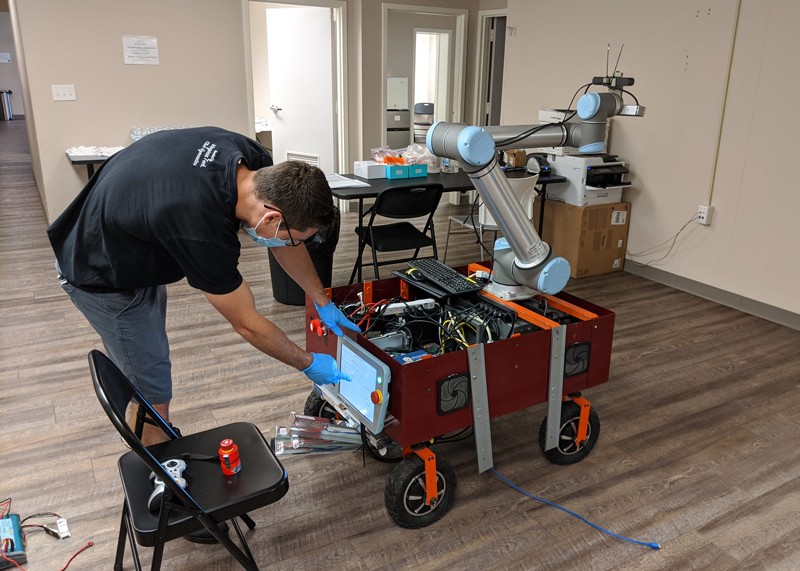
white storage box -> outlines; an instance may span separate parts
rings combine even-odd
[[[375,161],[354,161],[354,175],[367,179],[379,179],[386,178],[386,165]]]

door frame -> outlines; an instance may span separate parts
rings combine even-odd
[[[451,122],[462,122],[464,118],[464,106],[465,90],[464,81],[466,70],[466,39],[467,20],[469,11],[465,9],[444,8],[402,4],[382,3],[382,55],[381,78],[381,106],[385,108],[386,96],[386,77],[388,49],[387,42],[389,13],[393,11],[411,13],[450,16],[456,16],[456,29],[453,43],[454,55],[452,64],[453,76],[453,84],[451,96]],[[381,113],[381,131],[384,142],[386,135],[386,113]]]
[[[478,50],[474,89],[475,97],[475,103],[473,111],[476,125],[482,125],[483,119],[486,115],[484,106],[487,93],[488,76],[490,68],[489,61],[489,19],[497,17],[507,16],[507,9],[493,9],[491,10],[482,10],[478,12],[478,35],[477,44]]]
[[[334,164],[337,172],[349,172],[349,138],[347,104],[348,99],[347,56],[348,35],[347,24],[347,0],[242,0],[244,19],[246,91],[251,138],[255,138],[255,104],[253,96],[253,79],[252,68],[249,5],[252,2],[271,4],[288,4],[300,6],[323,7],[332,9],[334,27],[333,32],[334,37],[332,69],[334,80],[334,101],[332,102],[334,118]]]

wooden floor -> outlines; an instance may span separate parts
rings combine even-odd
[[[538,450],[537,432],[545,413],[543,404],[492,421],[496,470],[526,490],[560,504],[617,533],[663,545],[659,552],[602,535],[573,517],[514,492],[488,473],[478,475],[473,439],[437,447],[454,468],[460,481],[455,505],[442,521],[420,531],[395,527],[383,507],[383,492],[390,467],[352,453],[285,458],[291,489],[281,502],[252,514],[258,525],[249,542],[263,569],[746,569],[797,569],[800,565],[800,390],[800,333],[623,272],[571,282],[567,290],[617,313],[611,380],[587,393],[601,418],[602,434],[595,450],[582,463],[564,468],[548,463]],[[91,540],[94,546],[78,556],[69,568],[90,571],[111,569],[122,498],[115,462],[125,448],[95,400],[85,355],[100,342],[58,286],[45,233],[46,222],[31,171],[24,121],[0,122],[0,323],[0,434],[0,497],[13,497],[12,511],[24,516],[52,510],[68,518],[72,537],[61,542],[36,530],[28,534],[28,570],[60,570],[74,552]],[[238,337],[202,297],[183,282],[170,286],[168,320],[175,374],[174,422],[188,433],[235,420],[253,421],[268,435],[302,408],[310,387],[303,375],[258,353]],[[266,254],[247,243],[240,264],[262,311],[298,342],[302,342],[302,309],[280,305],[272,299]],[[167,545],[165,568],[176,570],[225,570],[238,568],[224,550],[178,540]],[[335,257],[334,286],[346,282],[354,256],[354,214],[345,214],[341,241]],[[477,246],[462,233],[447,262],[464,263],[478,257]],[[449,207],[441,208],[440,237],[443,242]]]

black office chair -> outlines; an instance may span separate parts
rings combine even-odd
[[[433,220],[433,216],[438,205],[443,189],[442,184],[419,184],[385,189],[378,194],[375,203],[363,215],[359,225],[355,230],[359,237],[358,253],[349,283],[353,284],[356,274],[361,282],[362,257],[365,247],[369,245],[372,251],[372,261],[376,279],[380,279],[379,267],[416,258],[421,248],[433,247],[433,257],[438,258]],[[427,216],[423,230],[419,230],[415,225],[408,221],[379,225],[374,223],[377,216],[393,219],[412,219]],[[405,250],[415,250],[412,256],[388,260],[378,261],[376,252],[395,252]],[[362,222],[366,215],[370,215],[369,221],[365,227]]]
[[[136,544],[154,548],[151,569],[160,570],[165,543],[205,528],[245,569],[257,571],[258,567],[237,522],[237,516],[252,530],[256,524],[246,513],[275,502],[288,492],[288,475],[257,427],[249,423],[234,423],[182,437],[162,418],[116,366],[100,351],[92,350],[88,357],[95,390],[102,407],[131,450],[119,458],[118,463],[125,498],[114,568],[121,571],[126,539],[130,543],[135,569],[142,570]],[[132,399],[171,440],[145,448],[140,439],[145,415],[140,415],[133,431],[125,421],[125,409]],[[238,445],[242,468],[235,476],[223,476],[217,453],[221,440],[231,438]],[[170,459],[181,459],[188,465],[182,476],[188,484],[185,490],[174,480],[160,463]],[[154,489],[151,472],[166,484],[158,511],[149,511],[148,501]],[[232,523],[242,545],[242,550],[217,525],[228,520]]]

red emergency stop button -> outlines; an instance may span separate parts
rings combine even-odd
[[[370,397],[373,404],[381,404],[383,399],[381,391],[377,390],[371,393]]]
[[[320,337],[327,335],[327,330],[324,324],[318,319],[312,319],[309,326],[311,331]]]

